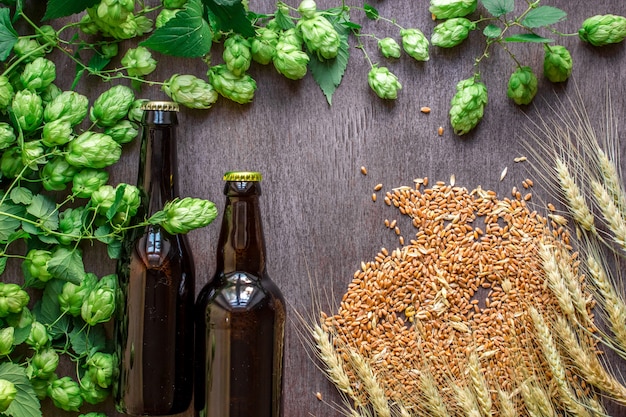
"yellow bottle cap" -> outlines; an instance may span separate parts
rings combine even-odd
[[[178,103],[169,101],[150,101],[144,102],[141,106],[141,110],[148,111],[172,111],[179,112],[179,107]]]
[[[225,173],[223,179],[225,181],[238,181],[255,182],[259,182],[262,180],[262,176],[260,172],[244,171],[230,171]]]

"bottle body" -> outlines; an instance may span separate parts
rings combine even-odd
[[[193,346],[194,342],[193,317],[195,290],[194,264],[192,255],[185,235],[170,235],[158,225],[151,225],[144,228],[137,228],[129,235],[124,243],[118,267],[121,294],[116,323],[116,341],[120,367],[119,379],[114,391],[117,409],[121,412],[132,415],[170,415],[185,411],[190,407],[193,387]],[[175,117],[156,110],[146,110],[145,114],[148,120],[144,125],[138,186],[142,195],[142,203],[137,218],[142,219],[161,209],[165,203],[177,196],[176,175]]]
[[[265,251],[258,207],[258,183],[249,189],[242,182],[237,185],[226,184],[227,199],[218,248],[218,254],[215,277],[201,290],[196,303],[196,348],[195,417],[280,417],[282,413],[282,385],[285,319],[285,303],[281,292],[265,271]]]

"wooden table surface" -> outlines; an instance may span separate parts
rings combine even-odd
[[[550,107],[580,91],[591,117],[599,123],[604,122],[607,89],[611,90],[614,113],[621,119],[626,112],[626,44],[595,48],[581,42],[576,35],[558,40],[571,51],[575,66],[569,83],[554,85],[539,77],[539,92],[532,106],[519,107],[506,97],[506,82],[515,65],[502,48],[494,47],[490,57],[479,67],[490,95],[484,118],[473,132],[463,137],[454,135],[448,120],[449,103],[458,81],[472,76],[474,58],[483,53],[484,36],[474,32],[462,46],[447,51],[432,47],[430,62],[418,62],[406,56],[387,64],[404,85],[396,101],[380,101],[367,85],[368,63],[352,36],[348,68],[330,106],[310,74],[300,81],[287,80],[271,66],[254,65],[249,72],[259,85],[252,104],[240,105],[221,98],[210,111],[182,109],[179,118],[179,174],[181,195],[206,198],[216,202],[221,211],[224,204],[222,174],[232,169],[259,170],[264,176],[261,203],[267,246],[268,270],[290,304],[286,348],[284,407],[286,417],[341,416],[327,402],[339,400],[334,388],[325,378],[298,337],[296,312],[306,316],[318,312],[311,304],[325,291],[337,302],[363,260],[371,260],[383,246],[391,250],[399,245],[397,236],[383,225],[384,220],[397,214],[380,200],[372,202],[373,186],[382,182],[383,191],[413,183],[413,179],[423,177],[448,182],[453,174],[459,187],[491,189],[504,196],[531,174],[530,163],[514,163],[514,158],[527,154],[523,145],[524,129],[537,112],[549,116]],[[568,11],[568,19],[557,26],[562,32],[575,33],[586,16],[610,13],[626,15],[626,2],[617,0],[578,1],[556,0],[542,2]],[[421,28],[428,37],[434,26],[426,0],[371,1],[384,17],[395,18],[401,26]],[[213,275],[221,215],[214,223],[189,235],[196,262],[198,291]],[[206,65],[199,60],[180,60],[157,55],[160,64],[151,79],[164,79],[175,73],[206,74]],[[122,161],[112,172],[112,181],[136,182],[138,151],[137,143],[126,146]],[[543,51],[539,44],[515,44],[510,47],[520,61],[541,75]],[[368,20],[356,9],[352,17],[363,24],[363,32],[398,38],[397,29],[385,22]],[[96,79],[83,80],[76,89],[92,98],[106,87]],[[60,87],[69,88],[74,72],[69,62],[58,70]],[[385,63],[371,38],[362,39],[372,61]],[[273,12],[275,3],[268,0],[250,1],[253,11]],[[150,99],[168,99],[157,87],[146,87],[138,95]],[[98,273],[112,272],[113,265],[100,265],[96,256],[85,261]],[[318,0],[319,9],[340,5],[339,0]],[[92,409],[116,415],[112,402]],[[47,404],[45,416],[65,415]],[[212,62],[221,62],[221,51],[216,44]],[[626,409],[616,409],[613,416],[626,416]],[[621,122],[618,128],[621,137],[626,137],[626,129]],[[431,107],[430,114],[420,113],[421,106]],[[501,172],[507,167],[507,176],[501,181]],[[325,401],[317,400],[315,393],[321,393]],[[361,166],[367,167],[368,175],[362,175]],[[443,126],[444,134],[438,135],[438,127]],[[296,8],[298,2],[286,2]],[[542,194],[540,186],[533,191]]]

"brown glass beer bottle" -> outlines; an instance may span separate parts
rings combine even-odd
[[[170,235],[157,224],[143,228],[136,228],[126,239],[118,265],[121,293],[116,324],[117,351],[120,363],[119,380],[114,388],[117,410],[132,415],[169,415],[182,412],[190,408],[193,388],[193,351],[194,323],[193,316],[195,291],[194,263],[185,235]],[[138,185],[142,203],[136,218],[142,220],[163,208],[164,204],[178,196],[176,134],[178,104],[168,102],[147,102],[143,107],[142,133]]]
[[[266,255],[259,203],[261,174],[254,172],[229,172],[224,175],[226,201],[218,244],[215,276],[201,291],[196,304],[196,354],[195,417],[280,417],[282,412],[281,404],[285,317],[285,306],[283,296],[266,272]]]

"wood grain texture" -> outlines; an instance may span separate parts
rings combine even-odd
[[[378,99],[367,85],[368,63],[352,38],[348,69],[330,107],[310,75],[300,81],[290,81],[279,75],[272,66],[254,65],[250,72],[259,86],[252,104],[240,105],[222,99],[209,111],[182,110],[179,119],[179,174],[181,195],[207,198],[224,207],[222,173],[234,169],[258,170],[264,173],[262,207],[267,246],[268,269],[290,305],[287,341],[284,403],[285,417],[323,416],[334,417],[342,414],[314,396],[319,391],[327,402],[340,401],[334,389],[319,370],[298,337],[296,311],[306,316],[315,313],[311,303],[326,291],[336,303],[362,261],[372,259],[382,247],[395,248],[398,244],[397,236],[383,226],[384,219],[398,218],[398,214],[379,199],[375,204],[370,198],[375,184],[382,183],[385,190],[412,183],[414,178],[427,176],[432,181],[447,181],[454,173],[457,185],[471,189],[481,186],[506,196],[529,175],[527,163],[514,163],[513,158],[526,154],[522,142],[524,128],[538,111],[543,114],[579,89],[590,113],[602,124],[607,88],[611,90],[615,114],[622,118],[626,113],[626,44],[593,49],[574,36],[559,41],[571,51],[575,63],[571,81],[558,87],[540,79],[540,90],[532,106],[520,108],[506,98],[506,82],[515,65],[501,48],[495,48],[480,70],[490,96],[484,119],[466,138],[453,135],[447,113],[456,82],[472,75],[473,59],[484,50],[482,35],[475,33],[460,47],[450,50],[431,49],[431,61],[419,64],[406,56],[388,64],[404,85],[397,101],[388,102]],[[426,0],[374,0],[373,5],[386,17],[396,18],[399,25],[420,28],[429,36],[434,26]],[[586,16],[609,13],[626,15],[626,1],[602,0],[591,2],[555,0],[544,2],[568,11],[568,19],[558,26],[563,32],[574,33]],[[221,215],[213,225],[189,234],[197,265],[197,292],[212,276]],[[206,66],[198,60],[186,62],[157,55],[159,67],[153,79],[163,79],[174,73],[205,74]],[[112,181],[135,182],[137,174],[138,145],[126,145],[122,162],[112,171]],[[543,51],[538,44],[511,45],[518,59],[541,74]],[[362,20],[364,32],[397,37],[397,30],[386,23]],[[85,79],[77,89],[93,98],[105,87],[96,79]],[[58,85],[68,89],[73,76],[73,65],[60,66]],[[362,39],[373,62],[383,62],[372,39]],[[268,0],[250,1],[252,10],[271,12],[275,4]],[[147,87],[139,95],[151,99],[167,99],[158,87]],[[102,266],[95,255],[85,261],[100,273],[110,272],[112,267]],[[111,402],[93,409],[118,417]],[[47,404],[45,416],[65,415]],[[340,5],[338,1],[319,0],[320,8]],[[420,106],[430,106],[431,114],[420,113]],[[500,182],[500,174],[508,166],[507,178]],[[616,409],[612,415],[626,415],[626,409]],[[220,52],[214,52],[213,63],[221,61]],[[622,122],[618,127],[621,138],[626,136]],[[444,128],[443,137],[436,134],[439,126]],[[368,175],[361,174],[360,166],[367,167]],[[316,282],[312,291],[310,277]]]

